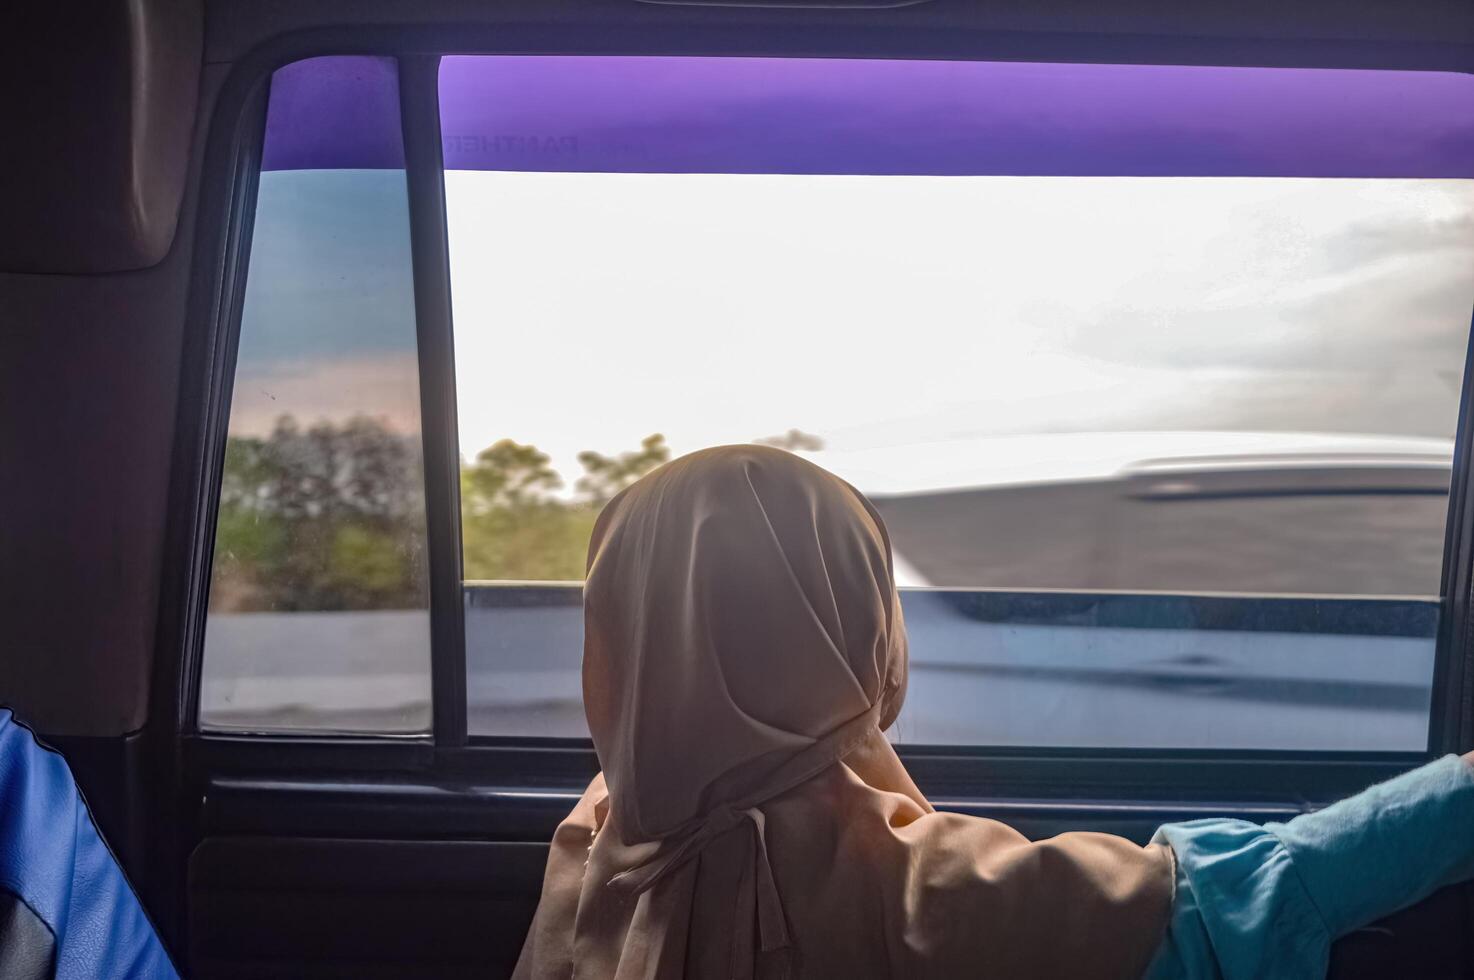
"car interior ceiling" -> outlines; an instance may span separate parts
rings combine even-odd
[[[370,52],[412,57],[467,52],[840,56],[1474,71],[1474,6],[1455,0],[1155,4],[1149,0],[926,0],[912,3],[660,0],[323,0],[107,0],[101,3],[18,4],[3,13],[6,147],[0,166],[0,496],[0,699],[66,757],[97,821],[180,965],[195,976],[483,976],[509,973],[539,895],[548,837],[595,766],[590,749],[535,743],[509,751],[461,752],[411,737],[362,746],[350,738],[201,737],[196,729],[199,536],[208,445],[224,423],[205,397],[222,358],[221,279],[231,274],[240,117],[261,110],[260,81],[275,67],[309,55]],[[1003,753],[958,769],[942,758],[916,760],[917,779],[962,810],[1008,819],[1034,837],[1068,829],[1107,829],[1143,839],[1163,819],[1236,809],[1270,820],[1341,788],[1335,760],[1279,759],[1298,783],[1269,795],[1236,760],[1135,761],[1138,795],[1092,793],[1089,754],[1040,761],[1025,753]],[[1334,976],[1474,976],[1474,902],[1459,887],[1338,944]],[[1449,750],[1474,749],[1474,708],[1460,692],[1474,641],[1450,634],[1435,741]],[[1465,546],[1444,594],[1454,617],[1465,616],[1473,555]],[[1167,793],[1157,776],[1170,767],[1182,782]]]

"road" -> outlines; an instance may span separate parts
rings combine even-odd
[[[908,702],[891,736],[909,743],[1020,746],[1141,747],[1330,750],[1416,750],[1424,747],[1433,659],[1432,607],[1414,609],[1416,623],[1389,636],[1336,629],[1203,629],[1126,625],[994,621],[969,614],[941,592],[911,591],[903,599],[913,657]],[[428,614],[413,611],[216,614],[208,625],[201,712],[206,726],[256,730],[423,731],[429,724]],[[473,590],[467,611],[468,703],[471,731],[483,735],[585,736],[580,697],[581,616],[575,591],[533,593],[530,603],[507,602],[510,590]],[[1151,621],[1157,604],[1179,619],[1182,600],[1143,598]],[[1328,600],[1339,619],[1355,600]]]

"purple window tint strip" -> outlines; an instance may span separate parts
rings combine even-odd
[[[392,58],[368,56],[333,56],[307,59],[281,67],[272,75],[262,159],[262,170],[341,169],[401,169],[405,167],[396,61]]]
[[[450,56],[441,61],[440,85],[445,164],[448,169],[560,172],[1151,176],[1474,177],[1474,76],[1428,72],[873,60],[587,56]]]

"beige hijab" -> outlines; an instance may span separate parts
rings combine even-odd
[[[601,772],[554,836],[539,907],[514,976],[530,980],[714,978],[1137,977],[1163,936],[1171,900],[1172,862],[1167,851],[1100,834],[1073,833],[1035,844],[998,822],[933,811],[882,733],[900,709],[907,681],[907,649],[886,530],[874,508],[848,484],[790,453],[738,445],[688,455],[657,470],[612,500],[594,528],[585,596],[584,698]]]

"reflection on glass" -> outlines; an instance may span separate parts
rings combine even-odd
[[[897,734],[910,740],[976,743],[1287,748],[1418,748],[1425,735],[1433,630],[1323,632],[1316,614],[1285,635],[1257,627],[1265,596],[1323,596],[1348,621],[1398,620],[1398,597],[1437,596],[1454,427],[1474,289],[1474,122],[1465,109],[1474,78],[1436,73],[759,59],[453,57],[442,62],[441,92],[457,359],[472,729],[490,734],[580,734],[577,621],[563,591],[524,583],[580,580],[592,519],[609,494],[666,458],[714,444],[764,440],[804,454],[867,492],[890,523],[901,584],[947,590],[907,596],[913,639],[912,701]],[[981,589],[1239,594],[1210,621],[1098,623],[1061,614],[1045,623],[977,619],[946,598]]]
[[[322,58],[289,65],[274,76],[252,242],[220,499],[204,657],[200,722],[206,727],[231,729],[420,732],[429,728],[429,634],[418,376],[403,148],[386,149],[381,129],[399,139],[395,63],[377,58]],[[314,118],[335,111],[357,113],[359,141],[322,144]]]

